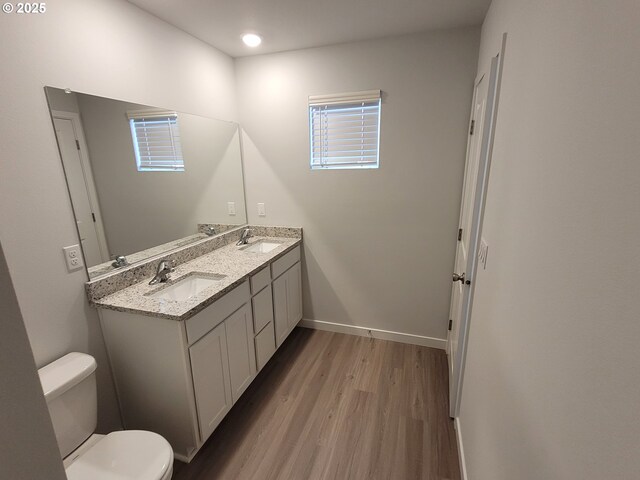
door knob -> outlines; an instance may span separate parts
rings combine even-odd
[[[453,280],[454,282],[459,281],[463,283],[465,282],[465,273],[463,273],[460,275],[456,273],[453,273]]]

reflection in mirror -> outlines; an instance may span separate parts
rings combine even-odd
[[[50,87],[45,87],[57,140],[89,275],[93,278],[134,263],[201,240],[246,223],[246,211],[238,124],[234,123]]]

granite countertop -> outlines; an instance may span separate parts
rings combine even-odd
[[[171,275],[169,281],[163,284],[147,285],[152,277],[147,278],[140,282],[94,301],[93,304],[99,308],[140,314],[179,321],[186,320],[211,304],[269,263],[301,244],[301,238],[293,238],[259,236],[249,239],[249,246],[262,240],[282,244],[268,253],[253,253],[233,244],[222,247],[178,266]],[[194,273],[205,274],[202,276],[226,275],[227,276],[185,301],[166,300],[148,295],[167,287]]]

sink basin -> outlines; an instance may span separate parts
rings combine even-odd
[[[261,240],[249,246],[243,248],[245,251],[253,253],[267,253],[273,250],[281,245],[281,243],[263,240]]]
[[[158,291],[148,294],[150,297],[159,299],[177,301],[184,301],[191,298],[207,288],[215,284],[226,277],[226,275],[212,274],[192,274],[185,277],[168,286],[160,288]]]

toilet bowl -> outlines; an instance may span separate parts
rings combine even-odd
[[[131,430],[114,432],[107,435],[94,435],[65,459],[65,469],[68,480],[170,480],[172,472],[173,453],[169,445],[163,437],[152,432]]]
[[[161,436],[153,432],[136,430],[117,431],[104,435],[94,434],[97,421],[97,398],[95,377],[96,363],[94,358],[85,354],[73,352],[40,369],[39,374],[68,480],[169,480],[172,474],[173,452],[168,442]]]

